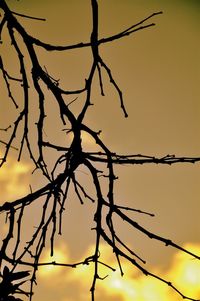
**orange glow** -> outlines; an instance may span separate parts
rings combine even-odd
[[[27,176],[31,169],[30,165],[26,163],[18,162],[11,158],[9,158],[3,167],[0,168],[0,181],[1,197],[0,202],[3,202],[17,198],[22,196],[28,192],[28,186],[30,178]]]
[[[99,259],[101,262],[108,263],[112,268],[116,268],[116,273],[100,263],[99,267],[99,276],[106,279],[97,281],[96,297],[96,301],[100,301],[104,298],[109,298],[109,300],[126,301],[150,301],[154,300],[165,301],[178,301],[183,299],[169,287],[156,279],[143,275],[133,266],[124,261],[122,263],[124,274],[122,278],[114,256],[108,246],[101,245],[100,252],[101,255]],[[69,289],[76,288],[79,295],[77,301],[89,298],[90,290],[94,270],[94,266],[92,263],[88,265],[80,265],[75,269],[67,268],[51,265],[47,265],[40,267],[38,272],[39,280],[50,288],[56,288],[58,283],[62,291],[69,284]],[[175,286],[186,296],[198,299],[200,298],[200,262],[185,253],[179,251],[176,252],[168,269],[164,271],[158,267],[155,268],[157,274],[168,281],[172,281]],[[26,183],[28,184],[28,179],[27,175],[30,170],[29,164],[15,162],[14,160],[10,160],[0,171],[1,198],[13,198],[27,193]],[[69,256],[68,248],[64,242],[55,248],[54,256],[51,258],[49,249],[45,250],[44,255],[41,261],[42,262],[73,263],[73,256]],[[200,245],[188,243],[184,247],[196,254],[200,254]],[[90,246],[86,253],[80,261],[94,254],[94,246]],[[71,301],[74,299],[59,297],[58,295],[57,301]],[[8,225],[4,225],[5,229],[1,229],[4,233]]]
[[[41,262],[46,263],[54,262],[59,263],[67,263],[68,261],[68,254],[67,249],[65,245],[62,245],[58,248],[57,246],[54,250],[54,254],[51,258],[50,254],[50,250],[48,249],[44,251],[44,254],[41,260]],[[43,278],[55,276],[59,274],[63,269],[63,267],[61,266],[48,265],[44,265],[39,268],[39,276],[41,276]]]
[[[97,301],[101,301],[104,296],[108,296],[110,300],[114,300],[127,301],[137,300],[138,301],[150,301],[154,300],[165,301],[169,300],[176,301],[183,299],[169,287],[165,284],[160,282],[160,281],[149,276],[148,277],[140,273],[132,266],[126,262],[123,262],[123,269],[125,274],[122,278],[118,269],[114,273],[104,266],[100,265],[99,272],[100,277],[104,277],[108,275],[103,281],[97,281],[98,294],[97,295]],[[172,263],[169,267],[168,271],[164,271],[157,267],[156,272],[159,276],[167,280],[172,280],[173,284],[186,295],[193,298],[200,298],[200,262],[185,254],[179,251],[173,257]],[[92,266],[84,266],[72,271],[71,276],[74,281],[78,282],[81,291],[86,285],[90,285],[91,283],[93,268]],[[107,246],[102,246],[101,250],[105,257],[101,260],[113,267],[116,267],[116,263],[112,255],[112,260]],[[188,244],[183,247],[192,250],[195,254],[200,254],[200,245]],[[88,288],[89,291],[90,286]]]
[[[174,279],[174,283],[184,294],[192,296],[194,298],[200,298],[200,261],[196,259],[190,257],[189,255],[178,252],[175,256],[173,261],[173,265],[172,269],[170,273],[170,277],[174,276],[173,279]],[[190,250],[197,255],[200,254],[200,248],[198,245],[190,244],[186,244],[185,247],[186,249]]]

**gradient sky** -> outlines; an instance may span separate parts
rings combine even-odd
[[[106,73],[104,75],[106,97],[102,98],[97,85],[94,86],[93,101],[94,105],[87,115],[87,123],[95,130],[102,129],[102,137],[111,150],[122,153],[162,156],[173,154],[180,156],[199,156],[200,142],[199,136],[200,128],[200,43],[199,39],[200,17],[200,4],[198,0],[175,0],[171,1],[161,0],[99,0],[99,36],[104,37],[114,34],[137,22],[154,12],[162,10],[163,14],[152,19],[156,26],[120,40],[100,47],[102,56],[112,70],[113,74],[123,93],[129,116],[128,120],[123,118],[116,93],[110,85]],[[156,214],[155,218],[135,215],[136,220],[156,233],[171,239],[181,245],[189,244],[200,251],[200,227],[199,222],[200,202],[200,172],[199,165],[179,165],[174,166],[135,166],[116,168],[116,173],[120,178],[117,183],[115,195],[118,203],[151,212]],[[46,18],[47,22],[21,20],[29,33],[49,43],[62,45],[88,41],[91,29],[91,15],[90,0],[63,1],[29,1],[8,1],[13,10],[26,14]],[[92,242],[92,235],[89,230],[92,224],[92,217],[89,202],[83,209],[76,200],[70,203],[70,208],[66,216],[65,229],[62,240],[57,244],[58,254],[72,261],[84,256]],[[47,54],[38,49],[42,64],[53,77],[60,79],[61,86],[71,89],[83,86],[88,73],[91,61],[90,48],[66,52],[62,54],[51,53]],[[49,269],[47,278],[45,272],[39,276],[40,281],[36,290],[36,301],[56,300],[60,301],[89,300],[90,283],[85,280],[84,286],[79,271],[75,272]],[[178,271],[174,272],[179,263],[183,262],[174,251],[149,240],[116,222],[117,229],[129,244],[149,262],[149,266],[163,274],[178,275]],[[10,160],[0,174],[1,203],[7,198],[11,200],[25,193],[28,189],[31,167],[26,155],[20,166],[14,161],[14,150]],[[164,288],[158,289],[163,293],[147,299],[141,292],[131,296],[131,280],[139,291],[145,291],[145,280],[127,266],[127,277],[126,284],[117,284],[121,291],[127,287],[127,294],[125,298],[120,293],[115,282],[113,289],[107,289],[112,287],[111,282],[107,287],[103,284],[96,301],[105,300],[125,301],[172,300],[172,295]],[[48,110],[49,118],[47,122],[46,134],[49,140],[62,143],[63,136],[60,131],[60,122],[56,120],[52,123],[56,108],[49,98],[50,104]],[[7,127],[7,118],[12,118],[15,113],[9,110],[9,117],[7,104],[2,101],[6,94],[2,87],[0,120],[0,127]],[[1,51],[9,68],[15,73],[17,68],[13,54],[8,45],[1,45]],[[34,188],[41,184],[41,179],[35,175],[31,182]],[[96,146],[85,137],[85,147],[92,149]],[[80,173],[81,180],[87,185],[87,179]],[[74,111],[78,110],[78,105],[74,104]],[[159,287],[153,282],[148,285]],[[174,301],[180,299],[173,295]],[[36,215],[38,208],[33,208]],[[34,120],[34,110],[31,118]],[[166,299],[161,299],[163,294]],[[30,220],[31,214],[26,220]]]

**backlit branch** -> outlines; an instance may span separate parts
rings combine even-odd
[[[116,176],[115,165],[157,164],[166,165],[200,162],[200,157],[185,157],[170,155],[160,157],[137,154],[119,154],[109,149],[101,136],[101,131],[97,132],[87,125],[86,118],[89,108],[95,102],[94,89],[94,82],[96,75],[99,82],[101,96],[105,95],[105,79],[102,73],[106,73],[109,80],[116,92],[124,117],[128,117],[122,91],[115,79],[115,76],[101,54],[100,49],[110,43],[131,35],[155,25],[151,20],[162,12],[155,12],[142,20],[111,36],[99,39],[98,0],[91,0],[92,24],[89,42],[81,42],[71,45],[57,46],[46,43],[30,35],[20,22],[20,18],[26,18],[41,21],[46,19],[26,15],[10,10],[6,0],[0,0],[0,7],[4,15],[0,24],[0,36],[3,30],[11,42],[11,46],[15,53],[19,68],[15,77],[10,75],[9,69],[4,60],[4,53],[0,57],[0,68],[2,75],[1,79],[6,87],[8,96],[12,101],[17,111],[17,116],[8,127],[1,126],[0,130],[5,132],[7,139],[0,140],[4,148],[0,163],[0,167],[5,165],[12,147],[18,154],[18,162],[27,148],[34,169],[43,177],[44,183],[28,194],[18,199],[9,202],[5,201],[0,207],[0,212],[7,217],[8,228],[0,250],[0,265],[1,269],[8,264],[12,266],[12,272],[6,268],[1,274],[3,279],[0,285],[3,289],[5,280],[8,275],[16,276],[15,271],[24,266],[30,268],[30,273],[25,271],[18,275],[19,279],[29,276],[30,288],[28,293],[17,287],[12,293],[13,300],[17,300],[14,295],[21,292],[32,299],[37,277],[37,272],[40,267],[49,265],[75,268],[81,265],[93,265],[93,278],[91,286],[91,300],[94,301],[97,282],[106,278],[100,275],[99,266],[102,265],[110,271],[116,271],[110,264],[101,260],[100,246],[102,242],[106,243],[114,253],[121,275],[124,273],[121,258],[123,258],[146,275],[152,276],[169,286],[185,299],[196,300],[189,296],[185,296],[170,282],[160,277],[144,267],[146,262],[127,242],[118,232],[114,222],[116,217],[131,228],[136,230],[142,235],[186,253],[199,260],[200,256],[194,254],[168,239],[154,233],[142,226],[126,214],[131,211],[150,216],[154,214],[135,208],[130,208],[116,202],[115,189]],[[66,206],[71,206],[68,202],[70,192],[79,200],[81,205],[85,205],[85,199],[90,200],[96,207],[92,222],[92,230],[95,234],[94,248],[93,253],[77,263],[57,262],[52,260],[45,262],[42,258],[45,249],[50,245],[50,256],[54,256],[56,239],[63,233]],[[71,51],[87,47],[91,49],[92,60],[87,77],[83,79],[83,85],[72,90],[69,86],[60,87],[60,81],[49,73],[37,51],[38,46],[47,51]],[[51,121],[54,126],[55,120],[59,120],[63,128],[56,135],[66,134],[66,139],[59,144],[52,141],[45,133],[47,125],[48,109],[52,102],[56,108],[54,117]],[[37,204],[38,218],[28,241],[24,241],[23,232],[26,228],[25,219],[28,209]],[[83,145],[82,133],[86,133],[96,144],[98,152],[87,151]],[[78,171],[86,169],[90,179],[88,186],[78,177]],[[13,95],[12,81],[17,85],[21,96],[18,103]],[[10,289],[14,287],[11,281],[2,301],[8,301],[11,295]],[[79,107],[78,112],[74,113],[73,106],[74,101]],[[79,97],[83,98],[83,103],[79,105]],[[39,114],[33,114],[36,107]],[[73,138],[68,141],[69,133]],[[49,152],[52,162],[49,163]],[[90,186],[93,190],[93,195],[90,191]],[[32,125],[31,118],[35,118]],[[73,95],[73,99],[68,98]]]

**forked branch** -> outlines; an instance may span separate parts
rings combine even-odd
[[[118,84],[112,71],[101,55],[99,46],[104,47],[110,43],[156,25],[150,20],[163,12],[156,12],[112,36],[99,39],[98,0],[91,0],[92,24],[90,40],[86,42],[79,42],[73,45],[56,46],[44,42],[30,35],[19,21],[21,17],[45,22],[45,19],[30,16],[10,10],[6,0],[0,0],[0,7],[4,14],[0,26],[0,35],[4,30],[10,40],[12,49],[14,50],[20,67],[16,76],[11,75],[4,61],[4,53],[0,57],[0,68],[2,76],[8,95],[15,107],[18,113],[16,119],[7,127],[0,125],[0,130],[7,133],[7,140],[0,140],[1,144],[4,148],[0,162],[0,168],[7,162],[10,151],[14,148],[18,155],[18,161],[20,161],[26,147],[35,170],[44,177],[45,184],[25,196],[11,202],[6,202],[0,206],[0,213],[4,214],[8,223],[8,230],[2,242],[0,253],[0,267],[12,265],[12,272],[5,268],[1,273],[2,280],[0,288],[4,288],[3,301],[7,301],[12,293],[14,295],[19,292],[32,298],[39,267],[47,265],[58,265],[73,268],[83,265],[93,265],[94,269],[91,291],[91,300],[95,301],[95,292],[97,281],[105,279],[99,275],[99,265],[104,265],[108,270],[115,271],[108,263],[101,261],[100,246],[101,242],[105,243],[113,250],[122,276],[123,274],[122,257],[146,275],[156,278],[169,286],[185,299],[196,300],[189,296],[185,296],[170,282],[144,268],[145,260],[130,247],[124,239],[117,232],[114,221],[115,215],[143,235],[186,253],[199,260],[199,256],[171,241],[146,229],[128,216],[126,211],[132,211],[150,216],[155,215],[138,209],[126,207],[122,204],[117,204],[115,198],[115,181],[117,177],[115,170],[115,165],[156,164],[195,163],[200,161],[200,157],[177,157],[173,155],[169,155],[159,158],[142,154],[124,155],[111,151],[106,145],[100,135],[101,131],[97,132],[86,125],[86,118],[89,108],[92,104],[91,96],[93,91],[95,75],[99,79],[100,93],[104,96],[104,79],[102,70],[107,73],[109,79],[117,93],[122,111],[125,117],[128,117],[122,91]],[[70,189],[79,200],[81,205],[85,204],[86,199],[95,204],[96,208],[93,218],[93,231],[95,231],[95,245],[93,253],[80,262],[74,263],[64,263],[52,261],[44,262],[41,258],[48,242],[50,243],[50,255],[53,256],[55,249],[55,241],[57,234],[61,235],[64,216]],[[49,74],[48,69],[40,63],[40,58],[36,51],[36,47],[41,47],[46,51],[66,51],[91,47],[92,59],[91,65],[87,78],[83,79],[84,85],[73,90],[68,87],[61,88],[59,81]],[[72,134],[72,143],[59,145],[48,140],[45,135],[47,108],[49,104],[49,94],[50,94],[59,113],[57,117],[66,129],[66,134]],[[24,222],[28,209],[37,202],[39,217],[29,241],[24,242],[22,236],[23,230],[26,226]],[[10,281],[6,292],[4,284],[8,276],[18,279],[30,276],[30,292],[24,292]],[[86,169],[92,179],[95,196],[90,194],[77,175],[80,167]],[[99,151],[91,152],[83,149],[82,132],[86,133],[91,139],[95,141]],[[21,111],[18,111],[20,106],[14,97],[12,91],[12,82],[19,84],[23,97]],[[35,120],[34,127],[30,125],[30,117],[33,109],[31,89],[34,93],[34,102],[39,109],[39,113]],[[71,105],[74,101],[78,101],[79,95],[85,99],[77,115],[73,110]],[[56,153],[52,160],[56,159],[52,165],[48,164],[47,154],[50,150]],[[22,265],[30,268],[30,273],[25,271],[18,275],[15,271]],[[31,138],[33,131],[36,135],[36,151]],[[65,97],[75,94],[74,99],[66,101]],[[106,183],[106,189],[102,184],[102,176]],[[21,135],[18,128],[23,127]],[[20,46],[22,42],[24,47]]]

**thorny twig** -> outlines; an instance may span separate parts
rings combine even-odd
[[[117,215],[122,220],[136,230],[150,238],[154,239],[199,259],[200,257],[169,240],[146,229],[129,217],[125,212],[132,211],[151,216],[155,215],[138,209],[126,207],[120,204],[116,204],[114,195],[116,175],[114,169],[115,165],[156,164],[194,163],[200,161],[200,157],[177,157],[173,155],[169,155],[159,158],[152,156],[138,154],[134,155],[121,155],[109,150],[100,137],[100,132],[95,132],[85,124],[85,118],[91,103],[94,76],[98,76],[101,95],[105,96],[103,70],[107,73],[109,79],[118,94],[122,111],[125,117],[128,117],[122,93],[111,70],[100,54],[99,47],[120,39],[155,25],[155,23],[145,23],[163,12],[155,12],[141,21],[114,35],[99,39],[98,34],[98,0],[91,0],[92,16],[92,25],[90,41],[77,43],[73,45],[59,46],[48,44],[30,35],[21,24],[16,17],[20,17],[44,21],[45,19],[34,17],[11,11],[5,0],[0,0],[0,7],[4,13],[0,26],[0,35],[7,25],[11,45],[17,55],[20,68],[17,78],[11,76],[3,63],[4,59],[3,54],[0,58],[0,67],[7,90],[9,96],[17,110],[19,106],[13,96],[11,81],[19,82],[23,95],[23,106],[16,119],[9,127],[0,129],[9,133],[7,141],[0,140],[5,146],[5,150],[0,162],[0,167],[4,165],[12,147],[18,151],[18,160],[21,160],[25,144],[36,169],[41,171],[47,182],[43,186],[21,198],[10,202],[6,202],[0,206],[0,213],[5,213],[9,221],[7,236],[3,240],[0,252],[0,264],[2,268],[2,262],[13,265],[12,273],[22,264],[32,269],[29,295],[32,299],[34,285],[37,278],[37,270],[42,266],[51,265],[75,268],[81,265],[94,264],[94,272],[91,290],[91,299],[95,301],[95,292],[97,280],[103,280],[99,273],[99,265],[103,265],[109,269],[115,271],[110,265],[100,260],[100,244],[102,240],[113,250],[120,269],[123,276],[122,257],[132,264],[145,274],[156,278],[169,286],[185,299],[196,300],[188,296],[183,295],[174,285],[143,267],[145,262],[119,235],[116,231],[113,217]],[[64,263],[52,261],[42,262],[41,257],[50,236],[50,255],[53,256],[56,233],[62,234],[63,217],[68,197],[69,189],[72,189],[82,205],[86,198],[96,204],[96,209],[93,222],[95,223],[96,239],[94,253],[78,263]],[[59,87],[59,80],[54,79],[40,63],[39,57],[36,51],[36,47],[40,47],[47,51],[64,51],[91,47],[92,55],[92,62],[88,76],[85,80],[85,85],[74,90]],[[44,140],[46,111],[49,98],[44,88],[47,88],[59,110],[59,117],[63,125],[68,127],[67,133],[73,133],[72,143],[60,145]],[[25,243],[22,238],[22,230],[27,207],[35,203],[41,208],[37,226],[35,227],[30,240]],[[37,151],[33,151],[33,146],[30,137],[31,128],[29,118],[32,107],[30,103],[31,95],[29,90],[31,86],[37,95],[33,101],[38,104],[39,112],[35,124],[37,147]],[[86,168],[91,176],[96,196],[91,195],[77,176],[79,166]],[[101,151],[97,152],[83,151],[82,144],[81,132],[87,133],[96,143]],[[73,111],[70,105],[80,96],[86,97],[84,103],[77,116]],[[51,169],[47,163],[46,150],[56,151],[58,155]],[[22,124],[23,130],[19,150],[12,145],[18,134],[18,130]],[[107,196],[103,190],[100,174],[107,180]],[[14,248],[11,256],[9,251],[11,239],[14,243]],[[74,100],[63,98],[73,94],[77,95]],[[24,48],[20,47],[19,36],[24,44]],[[27,65],[27,56],[31,66]],[[96,167],[102,166],[101,171]],[[25,271],[23,276],[29,275]],[[106,217],[102,212],[107,212]]]

